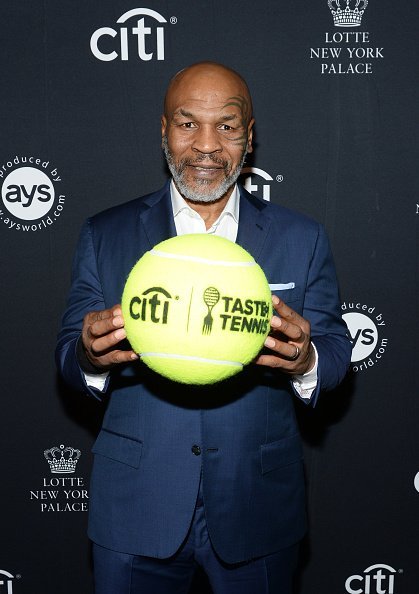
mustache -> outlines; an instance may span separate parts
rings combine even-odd
[[[188,158],[181,160],[179,164],[180,168],[184,169],[184,167],[192,165],[192,166],[197,165],[208,163],[216,164],[222,166],[223,169],[227,169],[229,165],[227,161],[216,156],[211,154],[202,154],[194,159]]]

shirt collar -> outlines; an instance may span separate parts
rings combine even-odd
[[[174,183],[173,178],[170,185],[170,190],[172,206],[174,218],[183,210],[192,211],[189,213],[195,217],[198,213],[191,208],[180,194]],[[231,216],[238,225],[239,218],[239,202],[240,196],[237,184],[235,184],[233,191],[229,199],[218,220],[227,215]]]

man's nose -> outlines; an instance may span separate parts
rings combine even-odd
[[[218,133],[210,126],[201,126],[196,132],[194,136],[194,140],[192,146],[192,150],[205,154],[210,154],[216,152],[220,152],[223,150],[220,141]]]

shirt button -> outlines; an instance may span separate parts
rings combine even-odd
[[[197,456],[201,454],[201,448],[197,445],[193,445],[191,449],[192,453]]]

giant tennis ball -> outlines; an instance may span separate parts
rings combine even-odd
[[[141,257],[132,270],[126,282],[121,303],[127,337],[133,349],[150,368],[162,375],[175,381],[190,384],[207,384],[217,382],[237,373],[258,354],[270,329],[270,320],[272,313],[271,291],[263,271],[250,254],[236,244],[222,237],[203,234],[193,234],[180,236],[161,242]]]

